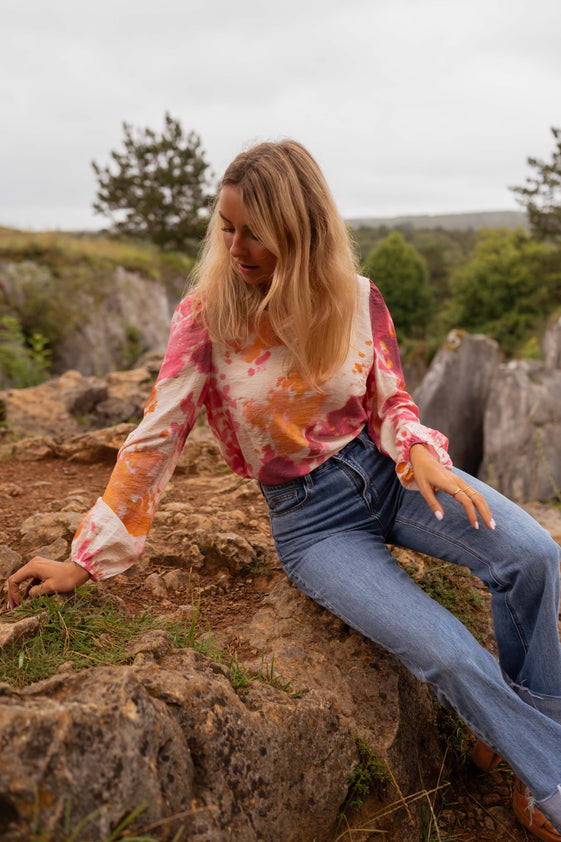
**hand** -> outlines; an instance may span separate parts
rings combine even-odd
[[[471,524],[475,529],[479,529],[477,511],[481,516],[487,528],[494,529],[496,525],[483,495],[470,487],[464,480],[459,478],[448,469],[444,468],[425,445],[418,443],[412,446],[410,452],[410,459],[417,487],[436,517],[440,520],[445,516],[443,510],[434,493],[440,490],[452,495],[464,508]]]
[[[22,595],[19,591],[19,585],[26,580],[32,580],[31,586],[23,596],[36,596],[42,594],[62,593],[71,591],[88,580],[91,576],[84,568],[72,562],[60,562],[37,556],[10,576],[8,580],[8,595],[7,608],[12,609],[21,603]]]

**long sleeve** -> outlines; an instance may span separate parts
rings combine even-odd
[[[160,372],[140,424],[130,435],[120,449],[116,464],[105,492],[82,521],[72,544],[72,560],[86,569],[94,579],[103,579],[116,575],[131,566],[141,554],[155,511],[174,469],[187,437],[205,400],[212,363],[212,347],[205,330],[194,321],[189,297],[179,305],[172,322],[168,346]]]
[[[405,387],[394,326],[388,310],[378,289],[372,284],[370,288],[369,306],[373,343],[373,364],[367,380],[366,397],[369,434],[378,447],[396,462],[396,471],[401,482],[406,488],[416,488],[410,458],[410,449],[414,443],[427,444],[434,456],[446,467],[451,468],[452,463],[447,451],[448,441],[444,435],[421,424],[417,407]]]

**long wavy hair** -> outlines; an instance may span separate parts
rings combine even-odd
[[[195,274],[194,303],[214,342],[243,344],[254,331],[259,331],[265,311],[276,335],[289,352],[289,368],[317,389],[341,367],[349,351],[352,323],[357,301],[357,266],[346,228],[338,212],[319,166],[303,146],[291,139],[275,143],[262,143],[238,155],[226,170],[220,186],[232,185],[240,191],[252,233],[278,260],[269,284],[251,285],[246,282],[223,243],[217,199]]]

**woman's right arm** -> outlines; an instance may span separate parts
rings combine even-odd
[[[188,298],[177,309],[172,322],[170,338],[162,366],[140,425],[129,436],[119,451],[116,465],[104,494],[82,520],[73,542],[71,562],[57,562],[38,557],[27,564],[9,578],[9,603],[12,607],[19,602],[19,585],[26,579],[38,579],[39,583],[30,590],[31,594],[70,591],[90,577],[96,580],[112,577],[130,567],[141,554],[155,511],[206,396],[212,359],[212,347],[205,330],[194,322]]]

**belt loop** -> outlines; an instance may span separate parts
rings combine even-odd
[[[311,475],[311,471],[302,477],[304,483],[308,489],[312,489],[313,487],[313,480]]]

